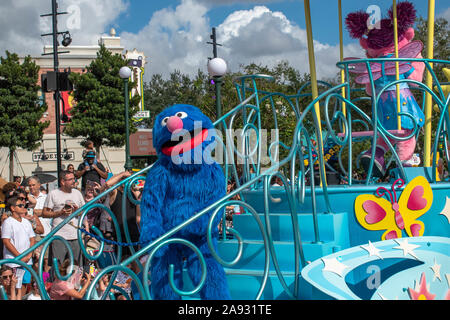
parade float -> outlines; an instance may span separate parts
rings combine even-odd
[[[226,179],[235,181],[236,188],[222,197],[155,239],[139,243],[140,248],[129,247],[134,255],[123,258],[123,247],[132,245],[128,231],[114,243],[117,262],[102,269],[89,287],[85,299],[106,299],[112,290],[120,290],[111,283],[101,297],[95,296],[95,286],[102,275],[111,274],[113,279],[120,270],[132,278],[134,291],[143,301],[155,298],[149,287],[152,260],[166,247],[175,243],[195,252],[204,272],[197,282],[190,279],[186,265],[170,265],[166,273],[171,287],[179,299],[199,299],[206,277],[205,261],[212,257],[223,267],[232,299],[261,300],[286,299],[311,300],[448,299],[450,286],[450,183],[448,178],[450,149],[449,81],[439,81],[434,70],[441,65],[448,77],[450,61],[433,58],[434,0],[429,0],[427,51],[422,53],[423,45],[413,41],[405,50],[401,35],[405,30],[397,25],[397,4],[395,0],[390,15],[394,48],[389,57],[344,58],[342,42],[344,26],[339,0],[339,9],[341,56],[336,65],[341,71],[341,83],[335,86],[317,80],[309,1],[304,0],[311,81],[293,95],[259,90],[259,83],[273,80],[270,76],[260,74],[243,76],[233,80],[240,103],[212,123],[217,131],[216,147],[221,147],[221,163]],[[183,231],[206,215],[210,216],[205,235],[210,251],[206,260],[203,251],[187,238],[179,238]],[[262,130],[284,130],[278,126],[279,117],[296,117],[296,126],[289,143],[276,140],[262,144]],[[407,166],[397,152],[396,143],[413,138],[424,146],[413,162]],[[385,127],[378,115],[378,109],[388,88],[397,97],[392,104],[395,128]],[[80,245],[86,258],[93,261],[99,259],[108,241],[97,228],[92,235],[101,242],[96,251],[88,250],[82,239],[85,232],[80,221],[78,233]],[[401,109],[400,93],[406,86],[417,100],[425,119],[419,119]],[[217,246],[212,244],[213,222],[219,215],[225,221],[226,206],[239,206],[240,213],[233,216],[232,226],[223,223]],[[150,165],[113,187],[125,186],[124,197],[132,198],[131,187],[152,169]],[[381,138],[387,147],[383,156],[385,171],[382,176],[377,176],[376,145]],[[37,279],[43,298],[49,298],[42,280],[42,256],[39,273],[19,261],[28,251],[15,259]],[[102,206],[92,201],[65,219],[65,224],[75,215],[83,218],[91,208]],[[264,105],[273,116],[273,128],[262,128],[261,121]],[[43,245],[47,251],[52,241],[62,241],[54,236],[60,226],[29,250]],[[423,81],[406,77],[413,64],[423,70]],[[405,117],[413,124],[405,136],[402,121]],[[355,174],[365,155],[365,175]],[[183,272],[183,281],[174,283],[175,272]],[[139,266],[139,274],[128,267],[134,260]],[[300,111],[301,99],[309,99],[308,106]],[[361,31],[361,37],[367,36],[372,29]],[[98,200],[112,190],[107,190],[93,200]],[[380,84],[379,79],[386,76],[391,79]],[[111,214],[114,224],[118,229],[118,220]],[[270,182],[275,178],[282,182],[275,185]],[[334,166],[327,160],[334,156]],[[368,104],[370,108],[362,109],[361,104]],[[124,216],[122,223],[126,228],[127,222]]]

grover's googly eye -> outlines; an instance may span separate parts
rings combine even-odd
[[[165,117],[161,122],[161,126],[164,126],[162,127],[166,126],[169,119],[169,117]]]
[[[187,113],[183,112],[178,112],[177,111],[176,116],[182,119],[187,117],[188,116]]]

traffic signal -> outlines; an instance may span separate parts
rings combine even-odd
[[[44,92],[50,92],[58,90],[61,91],[73,91],[73,85],[69,79],[70,72],[61,72],[49,71],[49,72],[41,74],[41,87]]]
[[[58,72],[58,86],[59,91],[72,91],[73,89],[73,85],[70,81],[69,78],[70,72]]]

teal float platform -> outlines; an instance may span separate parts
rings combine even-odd
[[[450,298],[449,280],[450,268],[450,241],[448,237],[425,237],[386,240],[350,248],[321,258],[307,265],[302,271],[303,284],[302,297],[306,299],[320,299],[324,298],[346,300],[426,300],[437,299],[441,300]]]

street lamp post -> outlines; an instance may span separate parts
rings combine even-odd
[[[129,78],[131,75],[131,70],[129,67],[125,66],[119,70],[119,76],[123,79],[124,83],[125,105],[125,114],[126,136],[126,140],[125,149],[126,157],[125,164],[124,166],[125,170],[131,170],[132,166],[130,154],[129,139],[129,114],[128,110],[129,104],[129,99],[128,84]]]
[[[212,59],[208,63],[208,70],[209,74],[213,77],[215,85],[216,101],[216,121],[222,116],[221,99],[221,92],[222,76],[226,73],[227,69],[227,63],[222,59],[217,57]]]

